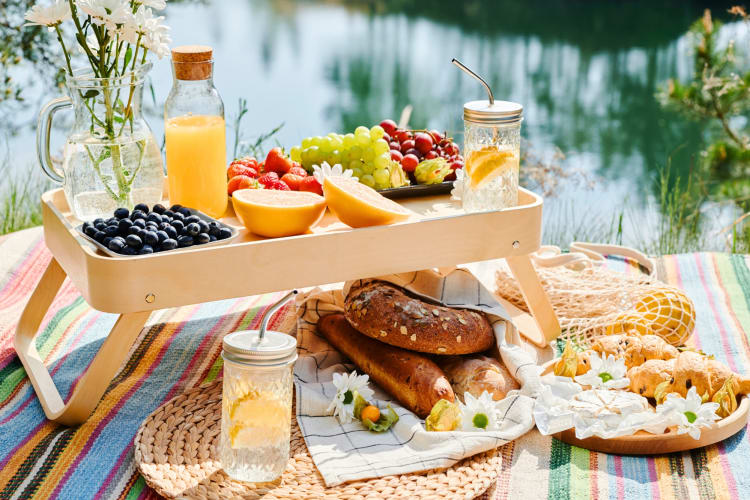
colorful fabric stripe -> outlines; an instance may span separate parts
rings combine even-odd
[[[0,239],[0,453],[0,499],[31,498],[75,498],[130,499],[158,498],[133,467],[132,439],[145,416],[181,391],[209,382],[221,375],[221,338],[231,331],[256,326],[263,311],[279,294],[234,299],[155,312],[133,346],[131,354],[90,419],[78,428],[67,428],[48,422],[11,344],[16,321],[50,258],[39,229],[32,229]],[[488,496],[494,499],[528,498],[573,499],[583,498],[734,499],[750,498],[750,436],[745,430],[716,445],[683,453],[645,458],[602,454],[567,445],[533,431],[503,447],[498,481]],[[740,372],[750,373],[750,257],[704,253],[662,257],[657,265],[661,279],[685,289],[697,307],[697,328],[690,344],[712,353]],[[91,309],[67,280],[46,316],[37,346],[65,399],[117,318]],[[271,327],[291,331],[294,319],[288,306],[274,317]],[[635,263],[610,258],[608,266],[630,273],[639,272]]]

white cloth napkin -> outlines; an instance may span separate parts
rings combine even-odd
[[[377,400],[390,403],[401,419],[385,433],[374,433],[367,430],[357,421],[344,425],[328,414],[327,409],[336,390],[332,382],[333,372],[349,372],[355,368],[344,356],[330,346],[316,331],[317,320],[322,316],[343,311],[344,294],[354,282],[346,283],[343,289],[325,291],[317,288],[298,298],[298,313],[297,335],[300,356],[295,365],[296,405],[297,419],[310,453],[327,486],[333,486],[344,482],[448,467],[464,458],[502,445],[521,436],[534,426],[532,414],[535,396],[540,390],[539,371],[531,355],[522,349],[519,333],[509,321],[505,310],[475,276],[465,269],[456,269],[445,276],[434,271],[420,271],[376,278],[404,287],[416,295],[430,298],[445,305],[477,310],[486,313],[493,326],[502,360],[521,386],[520,391],[512,391],[501,403],[501,430],[486,432],[429,432],[424,429],[423,421],[370,381]]]

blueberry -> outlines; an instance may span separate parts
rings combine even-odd
[[[162,216],[155,212],[150,212],[147,216],[146,220],[149,221],[153,222],[158,224],[158,223],[162,222]]]
[[[102,231],[97,231],[94,235],[93,237],[97,242],[101,243],[103,240],[107,235]]]
[[[134,225],[129,228],[128,229],[127,233],[125,236],[132,234],[133,235],[141,236],[144,231],[145,230],[137,226]]]
[[[119,226],[117,225],[109,225],[105,227],[104,231],[107,236],[113,237],[117,235],[119,231]]]
[[[185,226],[185,225],[182,221],[178,220],[173,220],[171,226],[176,230],[178,234],[181,233]]]
[[[175,239],[177,238],[178,234],[177,230],[173,227],[169,226],[164,229],[164,232],[167,234],[168,238]]]
[[[109,242],[108,247],[112,251],[120,253],[125,245],[124,241],[120,238],[111,238],[113,239]]]
[[[169,236],[166,231],[160,230],[155,233],[157,237],[159,243],[163,243],[165,240],[169,238]]]
[[[185,220],[186,223],[196,223],[200,221],[202,219],[196,215],[193,215],[186,217]]]
[[[172,250],[178,247],[178,243],[175,239],[169,238],[168,238],[161,243],[160,248],[165,251]]]
[[[209,229],[208,231],[209,235],[216,236],[218,235],[220,228],[219,224],[215,221],[211,221],[208,225]]]
[[[180,213],[185,217],[187,217],[191,216],[192,213],[191,210],[186,207],[182,207],[177,211]]]
[[[229,238],[232,234],[231,230],[228,228],[221,228],[217,237],[217,239],[221,240]]]
[[[108,247],[110,243],[113,239],[114,238],[110,236],[106,236],[102,241],[101,244],[107,247]]]
[[[214,235],[210,235],[209,238],[210,238],[210,242],[212,242],[217,241],[217,237]]]
[[[166,217],[170,219],[174,217],[174,212],[171,210],[165,210],[161,215],[163,216],[161,217]]]
[[[184,235],[177,237],[177,242],[179,247],[188,247],[194,244],[193,239],[191,236]]]
[[[170,209],[172,212],[176,212],[183,207],[179,204],[175,204],[171,206]]]
[[[159,227],[156,223],[152,222],[147,222],[144,229],[149,230],[157,231],[159,228]]]
[[[105,222],[104,219],[100,218],[96,218],[92,223],[93,226],[95,226],[99,224],[103,224]]]
[[[158,229],[164,231],[162,230],[166,230],[166,228],[172,226],[167,222],[163,222],[158,225]]]
[[[117,225],[119,221],[119,219],[115,217],[108,218],[105,222],[106,225]]]
[[[89,227],[84,227],[84,234],[86,234],[88,236],[93,238],[97,230],[94,226],[87,226]]]
[[[154,253],[154,251],[153,247],[147,244],[145,244],[139,251],[138,253],[142,255],[146,254],[150,254]]]
[[[194,237],[198,235],[201,231],[200,232],[200,227],[197,223],[193,222],[190,222],[185,228],[187,234]]]
[[[129,218],[125,218],[120,220],[118,224],[118,228],[120,233],[127,234],[127,230],[133,225],[133,220],[132,222]]]
[[[140,218],[140,219],[133,220],[133,225],[143,229],[146,227],[146,223],[144,219]]]
[[[134,234],[130,234],[132,235],[128,235],[126,239],[126,243],[130,246],[134,247],[138,247],[142,246],[142,239],[138,236]]]
[[[94,228],[95,227],[97,231],[103,231],[106,227],[106,223],[104,222],[100,222],[102,223],[95,224]]]
[[[127,244],[126,243],[125,238],[122,236],[117,236],[113,238],[113,241],[117,241],[123,245]]]
[[[145,213],[139,210],[133,210],[133,211],[130,216],[130,219],[134,221],[140,219],[145,219],[146,216]]]
[[[137,250],[133,247],[125,245],[120,252],[121,254],[125,255],[132,256],[137,254]]]
[[[114,216],[119,219],[124,219],[128,218],[129,214],[129,210],[127,208],[121,207],[117,208],[114,212]]]
[[[209,224],[202,220],[200,220],[196,223],[199,225],[201,234],[202,233],[208,233],[209,231]]]
[[[155,204],[152,209],[152,212],[155,212],[159,214],[162,214],[166,209],[163,205],[159,204]]]
[[[204,244],[210,242],[210,237],[211,236],[206,233],[199,233],[195,238],[196,245],[197,244]]]
[[[157,234],[155,231],[145,231],[143,235],[143,242],[148,245],[156,245],[159,241]]]
[[[178,212],[175,212],[173,216],[173,222],[176,221],[184,221],[185,217],[182,213]]]
[[[139,210],[145,214],[147,214],[149,211],[149,206],[143,203],[140,203],[135,205],[134,210]]]

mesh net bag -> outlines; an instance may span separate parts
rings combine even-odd
[[[570,340],[582,348],[588,348],[597,336],[626,333],[639,335],[656,334],[675,347],[683,345],[693,332],[695,324],[695,309],[691,300],[679,289],[665,284],[651,275],[641,273],[627,274],[602,267],[590,258],[582,267],[580,258],[573,264],[548,266],[543,264],[544,259],[534,258],[535,267],[543,287],[548,296],[562,328],[561,340]],[[496,273],[496,294],[523,310],[529,312],[521,292],[509,271],[501,270]]]

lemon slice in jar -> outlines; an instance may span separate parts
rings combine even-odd
[[[518,168],[518,160],[512,151],[499,149],[492,146],[485,146],[484,148],[470,152],[466,158],[465,171],[470,181],[470,186],[475,189],[479,188],[501,175],[507,172],[513,168]]]
[[[290,418],[291,408],[269,392],[258,392],[254,391],[235,400],[231,405],[229,411],[230,426],[229,435],[232,448],[237,448],[267,446],[289,440],[290,429],[288,423]]]

